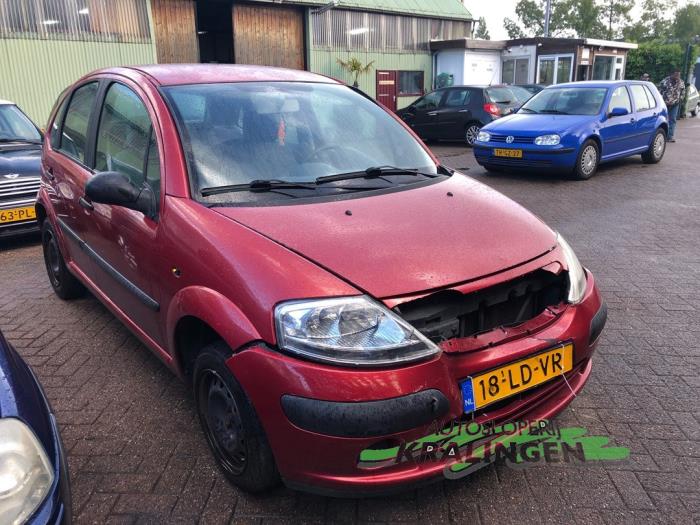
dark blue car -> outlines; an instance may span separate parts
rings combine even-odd
[[[0,523],[20,523],[43,524],[69,523],[71,505],[68,472],[56,421],[41,387],[29,367],[6,341],[0,332]]]
[[[515,113],[484,126],[474,145],[474,152],[477,162],[491,172],[513,169],[565,171],[578,179],[588,179],[595,173],[600,163],[641,153],[645,163],[658,163],[662,158],[666,149],[667,109],[656,87],[651,83],[639,81],[609,81],[605,82],[578,82],[550,86],[534,96]]]

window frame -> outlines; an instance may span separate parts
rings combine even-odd
[[[621,85],[616,88],[613,88],[610,94],[610,98],[607,107],[606,113],[609,114],[615,106],[612,106],[612,102],[616,91],[619,89],[624,89],[627,94],[628,99],[629,103],[629,113],[631,114],[635,112],[635,108],[633,98],[628,85]]]
[[[575,57],[574,53],[560,53],[556,54],[538,55],[537,60],[537,65],[536,84],[542,84],[540,79],[541,67],[541,61],[554,61],[553,76],[553,82],[549,85],[554,85],[571,82],[573,77],[576,64],[575,63]],[[571,67],[569,71],[569,78],[566,80],[561,80],[558,78],[559,60],[562,58],[571,58]]]
[[[425,71],[421,70],[397,70],[396,97],[407,96],[421,96],[426,95],[425,90]],[[420,73],[420,80],[419,85],[422,86],[421,91],[417,93],[410,92],[402,93],[401,90],[401,73]]]

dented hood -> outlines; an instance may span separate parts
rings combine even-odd
[[[212,209],[253,229],[324,267],[373,296],[383,298],[425,291],[475,279],[516,266],[548,252],[556,243],[555,233],[535,216],[503,195],[458,173],[447,180],[426,186],[361,198],[303,204],[262,207],[225,207]]]

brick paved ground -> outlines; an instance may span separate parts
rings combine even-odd
[[[435,146],[447,165],[469,169],[468,174],[502,191],[540,215],[567,237],[584,263],[594,271],[610,308],[609,322],[595,361],[592,377],[584,392],[561,417],[561,422],[576,422],[632,448],[631,462],[620,466],[537,467],[524,471],[490,467],[463,481],[439,484],[428,489],[377,500],[333,500],[299,494],[282,488],[265,497],[251,497],[229,486],[215,468],[197,424],[189,392],[93,298],[64,304],[50,291],[37,242],[0,244],[0,327],[37,372],[57,413],[68,453],[73,485],[74,510],[78,523],[133,522],[201,523],[307,521],[326,522],[458,522],[493,523],[555,521],[569,523],[700,523],[700,183],[700,121],[683,121],[678,142],[670,146],[662,165],[646,166],[637,158],[606,167],[590,182],[574,182],[539,176],[488,176],[474,164],[471,152],[460,147]]]

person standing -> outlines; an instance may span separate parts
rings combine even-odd
[[[645,81],[650,81],[650,77],[649,73],[643,73],[640,78],[640,80]]]
[[[675,132],[676,124],[685,89],[684,83],[680,76],[680,70],[674,69],[671,74],[662,80],[660,87],[660,91],[663,99],[668,109],[669,130],[668,133],[668,142],[675,142]]]

